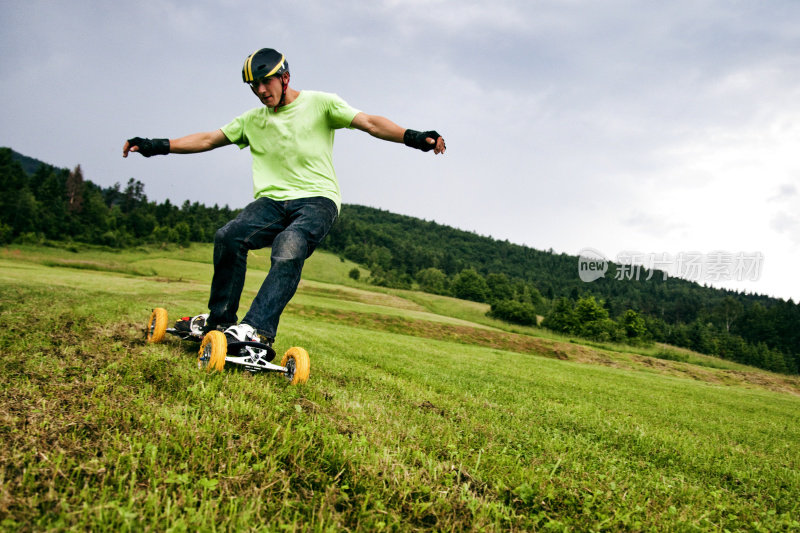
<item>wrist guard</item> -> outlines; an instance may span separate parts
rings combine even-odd
[[[435,142],[440,136],[436,131],[432,130],[423,132],[407,129],[404,134],[403,142],[407,146],[421,150],[425,152],[432,150],[435,146]],[[426,140],[426,138],[431,138],[434,140],[434,144],[429,144]]]
[[[127,140],[131,148],[135,146],[138,147],[138,152],[145,157],[149,157],[155,155],[167,155],[170,151],[170,144],[169,139],[152,139],[136,137]]]

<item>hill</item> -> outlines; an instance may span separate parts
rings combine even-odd
[[[209,245],[143,246],[121,250],[76,244],[46,246],[13,245],[0,250],[0,343],[4,370],[0,375],[0,477],[0,523],[4,530],[333,530],[337,531],[740,530],[798,530],[800,380],[687,352],[701,365],[657,358],[662,348],[593,345],[535,328],[518,328],[485,316],[486,304],[368,284],[348,275],[357,265],[321,251],[310,258],[300,290],[283,317],[276,348],[304,345],[311,355],[311,379],[303,386],[289,387],[280,376],[234,372],[207,375],[196,368],[196,345],[171,340],[158,346],[145,344],[142,329],[152,306],[165,306],[175,318],[205,308],[211,270]],[[242,303],[251,301],[268,267],[268,253],[254,252]]]
[[[326,248],[371,268],[374,282],[386,286],[416,288],[488,302],[509,299],[533,303],[541,314],[552,315],[558,307],[571,313],[580,298],[594,298],[601,303],[607,316],[620,322],[630,309],[643,316],[649,339],[779,371],[795,373],[800,372],[800,304],[770,297],[712,288],[681,279],[655,276],[647,280],[647,271],[638,279],[614,279],[618,265],[611,264],[608,275],[591,283],[583,283],[578,275],[578,257],[537,250],[437,224],[364,206],[348,205],[342,211],[341,220],[325,244]],[[488,282],[485,290],[460,294],[451,288],[465,269],[473,269]],[[440,286],[432,288],[425,286],[432,272],[439,274]],[[562,332],[577,334],[582,328],[575,327]],[[565,322],[581,319],[571,315]]]
[[[27,174],[32,175],[38,170],[40,166],[47,164],[37,159],[30,157],[24,155],[19,153],[12,150],[11,153],[11,159],[19,164],[21,167]]]
[[[613,279],[618,265],[610,265],[609,275],[592,283],[583,283],[577,273],[578,258],[500,241],[423,220],[356,205],[344,205],[337,224],[322,247],[362,266],[369,272],[369,282],[379,286],[417,290],[490,304],[493,316],[521,324],[532,324],[542,315],[546,326],[561,333],[605,341],[643,343],[660,342],[779,372],[800,373],[800,304],[764,296],[714,289],[676,278]],[[0,148],[0,243],[38,243],[61,240],[100,244],[118,249],[148,243],[170,243],[211,242],[215,230],[237,213],[229,208],[185,202],[182,206],[148,201],[143,184],[132,177],[125,186],[102,188],[84,179],[79,166],[71,171],[40,163],[30,175],[18,161],[36,161],[4,148]]]

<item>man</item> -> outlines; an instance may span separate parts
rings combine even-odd
[[[304,262],[328,233],[338,214],[341,200],[338,182],[332,164],[334,130],[346,127],[362,130],[377,138],[440,154],[445,152],[445,140],[434,131],[420,132],[403,128],[386,118],[357,111],[334,94],[306,90],[298,91],[289,86],[290,72],[285,57],[274,49],[263,48],[247,56],[242,71],[242,77],[263,105],[245,113],[218,130],[193,134],[175,139],[147,139],[136,137],[128,140],[123,147],[123,158],[130,152],[137,152],[146,157],[171,153],[199,153],[232,144],[251,150],[255,199],[233,220],[217,231],[214,244],[214,271],[209,302],[209,313],[178,321],[175,329],[199,332],[222,327],[230,341],[260,341],[272,346],[281,313],[296,291]],[[244,318],[238,323],[237,311],[244,283],[248,250],[272,246],[270,270]]]

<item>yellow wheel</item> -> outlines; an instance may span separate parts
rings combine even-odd
[[[146,336],[146,341],[149,343],[157,343],[163,340],[166,332],[168,320],[168,314],[165,308],[155,308],[152,312],[145,332]]]
[[[292,385],[303,384],[308,380],[310,371],[310,361],[308,353],[304,348],[298,347],[292,347],[284,354],[280,364],[288,369],[286,376]]]
[[[224,367],[227,350],[227,340],[225,336],[221,331],[214,330],[206,334],[202,341],[199,351],[197,363],[198,363],[198,368],[203,369],[209,372],[218,371],[222,371]]]

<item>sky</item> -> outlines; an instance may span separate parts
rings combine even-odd
[[[293,88],[335,92],[357,109],[389,118],[404,127],[441,132],[449,148],[443,157],[378,140],[358,130],[337,130],[333,157],[344,201],[413,216],[538,249],[578,256],[586,251],[617,263],[629,258],[705,284],[800,301],[800,27],[800,1],[676,0],[669,2],[606,0],[497,0],[491,3],[468,0],[313,0],[77,1],[1,0],[0,145],[60,167],[82,166],[85,178],[105,187],[134,178],[143,182],[149,200],[243,206],[253,198],[249,151],[230,146],[203,154],[121,158],[122,145],[127,137],[175,137],[218,128],[259,103],[241,80],[242,62],[254,50],[269,46],[287,55]]]

